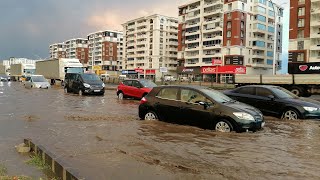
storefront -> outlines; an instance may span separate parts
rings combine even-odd
[[[126,78],[130,78],[134,79],[138,78],[138,73],[134,70],[122,70],[122,75],[126,75],[128,77]]]
[[[177,70],[178,75],[178,79],[182,81],[201,81],[203,80],[201,72],[201,68],[199,67],[191,67],[193,68],[185,67],[178,67]]]
[[[135,71],[136,72],[138,73],[138,77],[141,79],[146,79],[155,80],[156,72],[156,70],[154,69],[147,69],[145,70],[140,68],[136,68]]]
[[[201,67],[201,74],[203,74],[203,77],[204,81],[209,81],[219,83],[233,83],[234,75],[237,74],[246,74],[246,67],[244,66],[233,65],[230,65],[226,66],[209,66]]]

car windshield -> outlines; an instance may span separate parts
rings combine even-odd
[[[42,76],[33,76],[32,79],[33,82],[47,82],[47,80]]]
[[[295,95],[289,91],[281,87],[273,87],[272,89],[274,93],[278,98],[283,99],[293,98],[297,98],[299,97]]]
[[[158,86],[156,84],[149,80],[140,80],[140,83],[144,86],[142,87],[152,88]]]
[[[202,89],[203,92],[208,96],[217,102],[224,103],[229,102],[233,102],[234,100],[220,92],[212,89]]]
[[[97,75],[93,74],[83,74],[81,75],[84,81],[100,81],[100,79]]]

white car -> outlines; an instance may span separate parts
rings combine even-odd
[[[51,86],[49,82],[45,79],[43,75],[32,75],[28,77],[27,77],[26,81],[24,85],[27,88],[34,88],[49,89]]]

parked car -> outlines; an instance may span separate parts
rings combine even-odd
[[[30,75],[32,76],[27,76],[25,77],[25,81],[23,82],[25,87],[28,88],[34,88],[47,89],[51,87],[49,82],[45,79],[43,75]]]
[[[1,76],[0,77],[0,82],[7,82],[11,80],[9,79],[8,76],[3,75]]]
[[[262,85],[252,85],[248,86],[244,86],[231,90],[223,92],[230,97],[241,102],[251,105],[261,110],[263,114],[281,118],[285,120],[308,119],[313,118],[320,119],[320,102],[311,99],[299,97],[295,95],[289,91],[281,87],[276,86]]]
[[[64,89],[65,93],[71,93],[69,92],[80,94],[78,95],[93,94],[104,95],[105,91],[105,85],[101,80],[96,74],[86,73],[67,73],[65,76],[65,84]]]
[[[157,86],[156,84],[149,80],[141,79],[133,79],[131,80],[125,80],[120,83],[117,89],[117,95],[119,99],[128,98],[126,97],[131,97],[140,99],[148,94],[152,89],[153,88]]]
[[[244,130],[250,130],[255,131],[264,127],[265,123],[262,113],[257,109],[251,106],[233,100],[222,93],[206,87],[188,86],[161,86],[159,87],[155,87],[146,97],[142,98],[139,108],[139,118],[146,120],[158,120],[177,123],[180,124],[187,124],[205,128],[213,129],[220,132],[228,132],[233,131],[240,132]]]

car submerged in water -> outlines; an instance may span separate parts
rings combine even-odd
[[[206,87],[190,86],[161,86],[157,87],[154,87],[149,94],[142,99],[139,108],[139,117],[144,120],[158,120],[181,124],[186,124],[208,129],[212,129],[221,132],[229,132],[234,131],[239,132],[251,130],[252,131],[256,131],[262,129],[265,124],[263,115],[258,109],[243,103],[238,102],[219,92]]]
[[[79,94],[80,96],[88,94],[97,95],[104,95],[105,91],[105,85],[97,75],[92,73],[67,73],[65,76],[65,82],[64,89],[65,93],[70,93],[70,92]]]
[[[27,76],[25,82],[24,81],[24,86],[27,88],[34,88],[45,89],[49,89],[51,86],[49,82],[45,79],[43,75],[30,75],[32,76]]]

